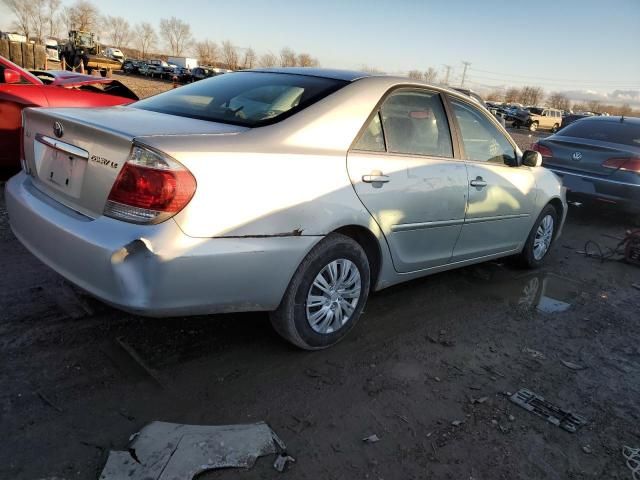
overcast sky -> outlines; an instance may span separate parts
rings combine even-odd
[[[276,53],[284,46],[313,54],[324,67],[359,68],[365,65],[389,72],[397,72],[434,67],[442,72],[445,64],[451,65],[453,77],[459,84],[463,60],[471,62],[467,75],[467,84],[473,87],[534,84],[542,86],[548,91],[590,91],[597,95],[617,91],[640,91],[640,0],[539,0],[535,1],[493,0],[397,0],[393,1],[371,0],[178,0],[103,0],[96,3],[103,13],[125,16],[132,23],[147,21],[157,25],[161,17],[176,16],[191,24],[195,39],[228,40],[240,47],[253,47],[259,54],[268,51]],[[0,28],[7,29],[10,23],[8,12],[0,9]],[[74,0],[63,0],[63,4],[71,4]]]

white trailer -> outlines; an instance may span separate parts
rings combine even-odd
[[[169,56],[167,60],[169,64],[173,64],[185,68],[192,69],[198,67],[198,60],[194,58],[182,57],[173,57]]]

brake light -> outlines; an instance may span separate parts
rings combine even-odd
[[[192,174],[181,164],[163,153],[138,145],[134,145],[127,161],[120,172],[109,194],[104,212],[106,216],[135,223],[159,223],[171,217],[183,209],[191,199],[196,189],[196,181]]]
[[[536,151],[540,153],[542,157],[550,157],[554,156],[552,151],[549,147],[542,145],[538,143],[535,143],[531,145],[532,150]]]
[[[629,171],[637,173],[640,173],[640,158],[636,157],[618,157],[614,158],[610,158],[603,162],[602,166],[607,168],[618,169],[624,171]]]

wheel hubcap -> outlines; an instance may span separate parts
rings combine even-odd
[[[321,334],[329,334],[338,330],[348,322],[356,309],[361,293],[361,280],[360,273],[356,265],[348,259],[337,259],[325,266],[318,274],[311,285],[307,296],[306,307],[307,321],[314,331]]]
[[[547,252],[550,246],[552,240],[554,228],[554,221],[552,215],[546,215],[540,223],[536,231],[536,235],[534,239],[533,248],[533,252],[535,260],[541,260]]]

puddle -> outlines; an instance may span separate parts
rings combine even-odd
[[[542,313],[549,314],[564,312],[570,309],[585,293],[581,283],[569,278],[546,272],[538,272],[517,277],[511,276],[514,272],[497,265],[484,266],[480,272],[472,272],[471,276],[475,279],[482,280],[478,288],[490,290],[492,296],[503,299],[516,306],[527,309],[534,309]]]

